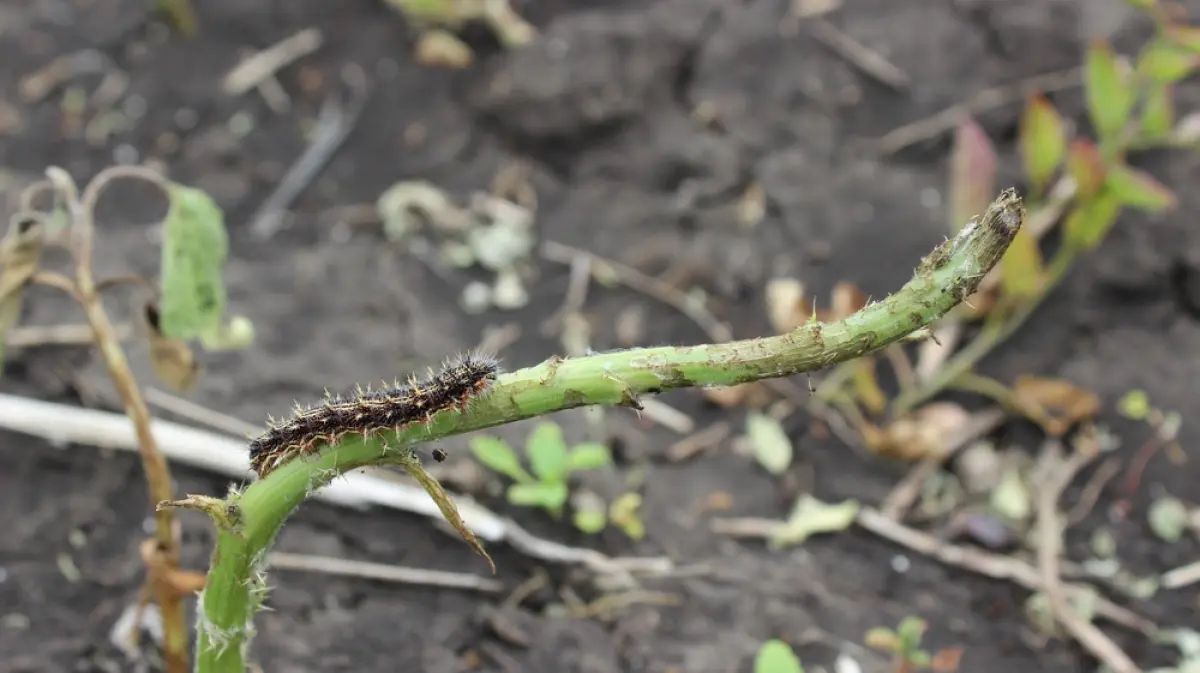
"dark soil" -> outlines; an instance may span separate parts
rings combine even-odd
[[[946,135],[881,160],[848,151],[860,142],[953,105],[985,88],[1076,65],[1086,33],[1106,23],[1098,0],[977,0],[908,2],[848,0],[830,21],[908,73],[912,87],[898,92],[865,76],[788,20],[788,0],[526,1],[518,9],[545,30],[538,45],[506,55],[483,30],[470,29],[478,64],[460,71],[420,67],[410,58],[415,33],[382,3],[365,0],[197,1],[203,33],[192,40],[167,35],[145,2],[31,0],[0,5],[0,88],[6,121],[0,148],[8,201],[47,165],[61,165],[82,181],[121,157],[160,159],[176,179],[210,190],[229,215],[233,250],[228,272],[232,309],[255,320],[259,339],[251,351],[205,356],[206,372],[190,399],[255,424],[323,391],[409,372],[479,343],[486,328],[517,322],[523,335],[501,353],[507,368],[531,365],[563,349],[537,326],[563,302],[568,270],[542,261],[528,310],[465,318],[456,301],[474,272],[436,273],[368,225],[337,236],[328,210],[368,202],[397,180],[423,178],[464,199],[518,159],[532,165],[540,238],[581,247],[654,273],[682,260],[740,338],[768,332],[761,290],[770,275],[798,275],[820,297],[844,279],[879,297],[907,281],[916,263],[945,234]],[[787,552],[713,535],[701,510],[716,491],[732,494],[731,516],[783,517],[795,492],[725,446],[678,465],[662,456],[676,435],[615,410],[606,415],[627,467],[645,463],[646,540],[635,545],[615,532],[588,539],[537,514],[507,511],[540,534],[614,554],[663,554],[713,567],[711,575],[653,582],[648,588],[677,594],[679,606],[635,605],[610,622],[537,616],[573,578],[555,569],[554,584],[507,614],[529,639],[523,647],[498,636],[482,617],[499,597],[289,572],[272,573],[271,612],[260,614],[253,656],[267,671],[461,671],[585,672],[744,673],[761,641],[778,636],[795,644],[808,665],[829,667],[844,642],[861,643],[865,630],[915,614],[929,619],[931,648],[962,645],[971,672],[1092,671],[1096,665],[1068,641],[1034,642],[1021,611],[1027,592],[913,556],[909,572],[891,570],[900,549],[860,531],[822,537]],[[0,443],[0,671],[127,671],[106,635],[142,580],[137,551],[149,510],[140,465],[132,454],[40,446],[27,437],[5,432]],[[1200,439],[1190,417],[1200,379],[1200,238],[1196,159],[1179,153],[1138,159],[1180,192],[1183,207],[1168,218],[1126,214],[1106,244],[1077,268],[1020,335],[986,362],[985,372],[1008,381],[1023,373],[1066,377],[1101,393],[1126,459],[1149,432],[1110,411],[1125,390],[1144,387],[1157,405],[1184,413],[1183,447]],[[469,548],[420,517],[391,512],[350,512],[310,502],[288,523],[278,549],[476,573],[487,570]],[[303,130],[345,63],[359,63],[372,77],[372,97],[347,144],[295,206],[292,224],[267,242],[254,240],[243,224],[305,145]],[[56,57],[88,48],[99,49],[130,76],[128,92],[114,105],[146,110],[134,126],[91,145],[67,122],[60,88],[36,103],[19,99],[17,82]],[[848,449],[799,414],[789,424],[799,455],[792,482],[814,482],[817,497],[878,503],[907,468]],[[4,390],[117,410],[101,365],[85,351],[45,347],[9,355]],[[246,48],[262,48],[314,24],[327,36],[324,48],[279,75],[294,104],[290,114],[273,114],[255,92],[233,100],[219,93],[220,79]],[[1198,502],[1200,470],[1152,460],[1129,521],[1117,528],[1122,558],[1139,572],[1162,571],[1196,558],[1197,545],[1161,543],[1145,526],[1145,506],[1159,490]],[[159,254],[151,236],[161,207],[144,191],[121,189],[105,202],[97,264],[100,273],[155,273]],[[616,316],[633,305],[646,311],[645,344],[702,342],[706,335],[675,311],[631,291],[597,288],[586,303],[595,349],[617,348]],[[1194,587],[1131,606],[1164,625],[1195,624],[1198,596]],[[1009,104],[981,116],[1003,155],[1002,184],[1018,179],[1013,140],[1020,106]],[[46,325],[80,321],[76,308],[53,292],[35,292],[24,323]],[[184,516],[185,565],[205,568],[213,538],[206,520]],[[705,425],[722,417],[739,427],[742,411],[715,409],[692,390],[664,398]],[[738,198],[754,180],[767,192],[768,216],[752,230],[734,224]],[[514,589],[540,565],[504,546],[494,549],[501,580]],[[1143,666],[1163,665],[1169,653],[1114,627],[1110,631]],[[226,479],[179,467],[178,492],[221,494]],[[718,128],[702,129],[688,116],[703,101],[720,111]],[[1053,97],[1080,124],[1084,118],[1078,89]],[[1119,28],[1118,45],[1139,44],[1147,29],[1136,22]],[[252,131],[240,139],[228,130],[236,112],[253,117]],[[574,413],[558,416],[571,437],[583,436],[585,419]],[[882,658],[849,649],[868,671],[885,670]],[[1190,86],[1180,94],[1181,109],[1196,110],[1200,95]],[[1036,437],[1016,428],[1000,439],[1036,445]],[[1116,496],[1109,492],[1096,508],[1094,528]],[[63,578],[63,559],[79,567],[78,582]],[[140,377],[152,381],[141,350],[134,352]],[[94,89],[98,76],[73,82]],[[465,444],[450,442],[452,462]],[[527,425],[504,430],[519,439]]]

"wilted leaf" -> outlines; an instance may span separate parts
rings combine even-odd
[[[1146,172],[1120,164],[1110,166],[1106,182],[1106,188],[1122,205],[1153,212],[1172,210],[1179,205],[1175,194]]]
[[[937,673],[952,673],[959,670],[961,663],[963,652],[963,647],[951,647],[939,650],[932,658],[929,664],[931,670]]]
[[[933,402],[922,407],[910,414],[895,420],[882,431],[867,438],[867,444],[873,452],[893,459],[906,460],[918,460],[928,457],[943,457],[952,450],[971,420],[971,414],[957,404],[946,402]]]
[[[902,646],[902,641],[898,634],[894,631],[886,627],[873,627],[864,635],[864,644],[869,647],[880,651],[893,653],[901,651]]]
[[[1169,496],[1157,498],[1151,505],[1148,512],[1148,522],[1155,535],[1168,542],[1174,543],[1180,541],[1188,526],[1189,515],[1186,507],[1179,499]]]
[[[445,519],[467,542],[477,553],[485,558],[494,574],[496,570],[494,562],[474,535],[467,527],[458,511],[456,506],[439,482],[431,475],[426,472],[419,459],[414,458],[410,460],[404,460],[401,465],[424,489],[436,503]]]
[[[600,443],[589,442],[580,444],[572,448],[569,454],[567,464],[567,471],[571,472],[601,468],[610,465],[612,461],[611,452],[608,446]]]
[[[0,243],[0,335],[4,334],[18,323],[21,313],[23,289],[39,269],[46,238],[44,224],[39,218],[18,214],[11,219],[8,231]]]
[[[1192,52],[1161,38],[1157,38],[1144,48],[1138,59],[1136,70],[1139,76],[1158,83],[1171,83],[1179,81],[1188,76],[1200,62],[1200,56]]]
[[[403,240],[417,231],[425,220],[440,229],[448,231],[461,232],[469,229],[471,218],[469,212],[455,205],[447,193],[428,181],[416,180],[395,183],[381,194],[376,201],[376,211],[383,223],[384,234],[390,241]]]
[[[801,544],[810,537],[817,534],[843,531],[850,527],[856,519],[860,507],[858,501],[846,500],[836,504],[825,503],[808,494],[803,494],[796,502],[787,520],[772,533],[769,543],[772,549]]]
[[[639,510],[642,503],[642,496],[635,492],[627,492],[615,499],[610,506],[608,515],[610,520],[628,536],[632,539],[637,540],[643,539],[646,533],[644,524],[639,515]]]
[[[1099,245],[1105,238],[1120,213],[1121,203],[1107,188],[1091,198],[1076,204],[1067,217],[1064,224],[1065,238],[1067,243],[1081,250],[1089,250]]]
[[[1044,282],[1044,266],[1037,239],[1030,228],[1022,228],[1013,239],[1008,249],[1001,258],[1002,284],[1006,295],[1015,299],[1021,299],[1035,296],[1040,292]]]
[[[747,434],[753,449],[756,461],[769,472],[776,475],[784,473],[791,464],[793,457],[793,445],[779,422],[771,417],[757,412],[750,412],[746,420]]]
[[[1144,139],[1154,141],[1161,141],[1169,138],[1175,118],[1174,88],[1169,85],[1157,85],[1149,88],[1141,113],[1141,133]]]
[[[1118,400],[1118,411],[1124,416],[1132,420],[1142,421],[1147,418],[1151,409],[1149,397],[1145,390],[1137,389],[1129,391]]]
[[[1089,116],[1099,135],[1105,139],[1113,137],[1122,130],[1129,118],[1133,103],[1133,93],[1129,83],[1122,72],[1116,55],[1109,44],[1102,40],[1095,40],[1091,44],[1086,55],[1084,85]]]
[[[567,448],[562,429],[557,423],[550,421],[543,421],[536,426],[527,439],[527,450],[533,474],[540,480],[545,482],[560,481],[565,478],[568,461]]]
[[[223,271],[228,252],[228,239],[222,211],[204,191],[173,183],[167,187],[170,203],[163,229],[161,272],[160,327],[164,337],[189,339],[221,328],[226,305],[226,291],[223,279]]]
[[[887,407],[887,397],[879,385],[876,376],[876,359],[870,356],[861,358],[853,364],[854,370],[853,385],[856,397],[866,409],[875,414],[881,414]]]
[[[189,344],[185,340],[166,337],[160,332],[158,309],[152,304],[147,304],[144,315],[152,365],[156,375],[170,387],[182,391],[192,389],[199,374],[199,368]]]
[[[1101,403],[1100,398],[1094,393],[1064,380],[1023,375],[1018,377],[1013,387],[1014,396],[1026,414],[1052,436],[1061,436],[1079,422],[1093,418],[1100,411]]]
[[[492,436],[480,435],[471,438],[470,445],[473,456],[487,467],[518,482],[531,482],[535,481],[534,477],[528,473],[522,465],[516,452],[505,440]]]
[[[803,673],[803,668],[799,659],[790,646],[786,643],[776,638],[765,642],[761,645],[755,657],[753,673]]]
[[[1026,172],[1037,194],[1043,193],[1050,179],[1061,163],[1065,154],[1067,143],[1065,124],[1053,105],[1043,96],[1039,95],[1030,99],[1023,114],[1020,130],[1020,149]]]
[[[517,506],[534,506],[554,511],[560,509],[566,502],[569,495],[569,490],[566,482],[540,482],[511,484],[507,492],[507,498],[510,503]]]
[[[959,125],[956,132],[951,160],[949,188],[950,196],[950,230],[956,233],[972,218],[984,212],[994,196],[997,167],[997,156],[994,146],[982,128],[975,120],[967,117]]]
[[[1106,175],[1105,163],[1099,149],[1090,139],[1078,138],[1071,143],[1067,158],[1067,168],[1069,175],[1076,181],[1078,197],[1083,201],[1097,195],[1103,186]]]
[[[472,64],[474,58],[474,54],[470,46],[453,34],[444,30],[429,30],[422,33],[418,39],[415,51],[415,60],[422,65],[432,67],[441,67],[457,69],[465,68]]]

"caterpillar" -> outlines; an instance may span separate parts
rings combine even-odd
[[[498,375],[499,363],[496,358],[482,353],[468,353],[448,360],[436,374],[431,368],[426,378],[419,380],[414,376],[406,382],[375,390],[359,388],[353,395],[344,396],[328,394],[322,403],[308,407],[297,405],[291,418],[278,422],[272,421],[266,432],[250,441],[249,456],[251,467],[260,479],[281,465],[296,457],[311,454],[324,445],[335,444],[348,434],[371,436],[387,431],[402,429],[416,423],[428,423],[437,413],[449,409],[465,410],[469,403],[487,392]]]

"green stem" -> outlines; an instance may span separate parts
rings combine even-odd
[[[265,595],[265,560],[269,547],[289,514],[310,494],[341,474],[364,465],[392,462],[414,444],[586,405],[636,405],[638,396],[687,387],[725,386],[813,371],[876,351],[939,319],[975,290],[984,276],[998,262],[1024,221],[1025,209],[1014,189],[1003,191],[974,226],[966,227],[923,259],[913,279],[893,295],[842,320],[827,324],[808,324],[784,335],[719,344],[627,350],[574,359],[553,358],[539,365],[500,376],[490,391],[476,400],[466,412],[445,411],[426,424],[386,434],[385,441],[352,438],[307,457],[292,460],[227,500],[237,522],[220,529],[198,619],[198,673],[244,673],[246,653],[253,634],[253,618]]]
[[[900,395],[895,399],[892,410],[894,416],[899,416],[909,412],[933,397],[957,380],[972,371],[977,364],[996,347],[1010,337],[1029,319],[1044,300],[1061,283],[1077,256],[1076,250],[1063,248],[1054,257],[1047,269],[1046,278],[1040,292],[1019,306],[1004,320],[986,323],[980,334],[970,343],[938,369],[936,374],[917,387]]]

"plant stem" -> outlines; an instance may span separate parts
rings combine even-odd
[[[136,432],[140,455],[152,505],[155,509],[155,557],[147,560],[148,583],[152,587],[163,618],[165,667],[168,673],[186,673],[188,669],[188,630],[182,593],[168,580],[172,571],[178,567],[178,532],[172,511],[156,507],[157,503],[174,498],[173,482],[167,461],[159,450],[151,429],[151,415],[121,344],[121,339],[106,312],[92,272],[95,205],[103,188],[115,178],[132,177],[147,179],[161,186],[161,178],[147,169],[131,167],[113,167],[102,172],[94,178],[80,197],[70,176],[56,168],[47,173],[63,197],[71,215],[76,273],[73,294],[83,309],[103,361]]]
[[[1044,300],[1063,280],[1077,256],[1076,250],[1065,248],[1058,251],[1048,267],[1044,283],[1039,293],[1019,306],[1000,323],[986,323],[980,334],[969,344],[951,358],[931,377],[917,387],[899,395],[895,400],[892,409],[893,416],[899,416],[911,411],[951,385],[956,380],[970,372],[985,356],[1014,333],[1029,319]]]
[[[395,462],[396,456],[411,453],[410,445],[586,405],[637,405],[637,396],[686,387],[725,386],[812,371],[874,352],[941,318],[976,289],[981,280],[1000,259],[1024,221],[1025,210],[1014,189],[1002,191],[975,226],[966,227],[923,259],[913,279],[896,293],[832,324],[808,324],[779,336],[697,346],[636,349],[572,359],[553,358],[537,366],[502,375],[487,394],[477,399],[466,412],[448,411],[437,415],[427,424],[385,434],[386,441],[354,437],[312,455],[287,462],[226,501],[241,517],[235,526],[220,528],[198,620],[198,673],[242,673],[253,629],[253,618],[265,594],[265,557],[284,520],[308,495],[349,469],[384,462]]]

